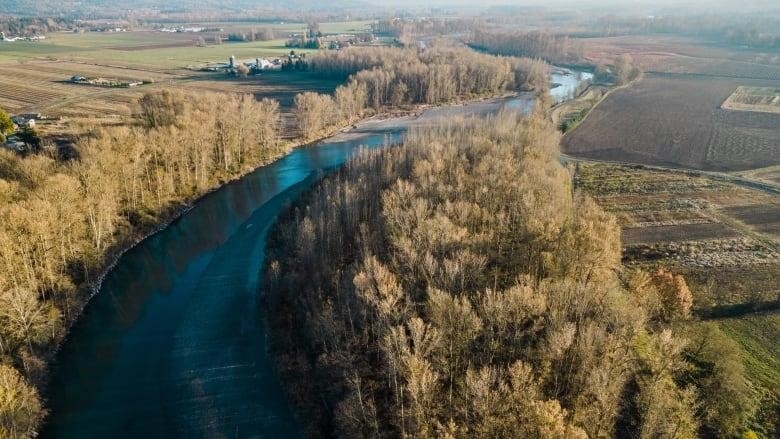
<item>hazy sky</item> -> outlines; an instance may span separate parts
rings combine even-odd
[[[747,13],[759,11],[780,11],[780,0],[478,0],[312,0],[0,0],[0,12],[13,12],[25,14],[34,14],[49,10],[70,11],[97,9],[123,11],[150,8],[164,10],[174,8],[190,10],[209,9],[229,9],[233,10],[270,8],[304,12],[315,9],[320,11],[361,8],[355,5],[366,5],[363,11],[404,9],[412,12],[436,7],[446,10],[462,10],[478,14],[488,7],[501,5],[526,7],[531,6],[585,10],[597,10],[604,13],[611,12],[611,7],[617,12],[635,14],[672,13],[676,11],[719,12],[733,11]]]

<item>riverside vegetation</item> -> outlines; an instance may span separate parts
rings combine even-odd
[[[287,152],[290,145],[280,142],[279,104],[271,100],[257,101],[252,95],[238,95],[158,91],[146,93],[137,104],[139,117],[124,125],[85,128],[76,143],[74,158],[62,158],[52,144],[24,156],[5,149],[0,149],[0,359],[0,437],[33,437],[46,411],[39,391],[46,383],[48,362],[116,254],[186,208],[187,203],[220,183],[235,178]],[[297,99],[295,113],[303,139],[309,139],[395,105],[426,102],[434,104],[502,93],[513,88],[532,66],[543,69],[543,63],[531,63],[483,55],[466,56],[466,51],[432,50],[428,56],[400,49],[377,50],[378,64],[368,62],[373,50],[355,51],[354,57],[364,59],[341,73],[354,76],[332,96],[303,93]],[[409,94],[386,96],[386,91],[406,85]],[[333,56],[332,65],[353,54],[349,49]],[[462,76],[455,89],[436,90],[455,81],[455,72]],[[406,65],[413,73],[393,64],[402,57],[411,57]],[[329,57],[317,56],[317,62],[324,66]],[[449,61],[459,65],[458,69],[446,65]]]
[[[406,108],[422,104],[434,105],[497,95],[517,89],[541,89],[547,86],[548,65],[540,60],[482,55],[463,48],[435,47],[429,50],[389,48],[354,48],[333,53],[321,53],[308,58],[309,68],[315,76],[347,80],[345,84],[337,88],[334,94],[301,93],[295,100],[295,111],[302,137],[315,138],[350,123],[363,116],[380,112],[386,108]]]
[[[278,104],[270,101],[257,102],[253,97],[204,94],[185,97],[166,92],[145,95],[140,104],[143,123],[136,126],[97,128],[86,133],[78,143],[78,160],[60,161],[52,150],[22,157],[8,150],[0,150],[0,261],[0,437],[31,437],[45,412],[36,388],[42,385],[46,377],[46,363],[87,300],[93,286],[113,255],[169,218],[182,208],[182,201],[192,199],[220,182],[234,177],[283,153],[286,149],[277,139]]]
[[[488,119],[450,118],[410,132],[402,145],[362,153],[336,175],[325,180],[283,216],[269,239],[264,283],[272,340],[284,383],[313,437],[542,437],[547,438],[606,437],[675,438],[749,435],[756,403],[736,346],[713,325],[690,325],[692,296],[683,277],[662,271],[650,273],[621,267],[620,230],[613,216],[600,209],[591,198],[573,189],[570,172],[558,163],[559,135],[538,109],[527,119],[507,112]]]

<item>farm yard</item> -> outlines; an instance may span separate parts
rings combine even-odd
[[[780,114],[722,110],[721,105],[738,86],[763,87],[779,87],[780,81],[722,78],[675,74],[647,74],[643,80],[628,88],[617,90],[594,108],[580,125],[564,137],[562,148],[565,153],[593,159],[659,165],[718,171],[739,171],[780,164],[780,149],[777,144],[780,137]]]
[[[623,263],[629,267],[639,267],[650,271],[662,268],[684,275],[694,295],[694,311],[701,321],[713,320],[742,347],[747,369],[754,384],[764,396],[763,407],[771,413],[780,407],[780,370],[777,341],[780,335],[780,196],[717,181],[693,172],[657,171],[634,166],[625,166],[581,162],[576,165],[575,181],[578,186],[593,196],[604,209],[617,216],[623,235]]]

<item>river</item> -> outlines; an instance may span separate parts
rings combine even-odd
[[[507,108],[526,111],[533,106],[532,94],[511,98],[426,110],[420,117],[363,122],[355,129],[293,152],[203,197],[190,211],[122,256],[65,340],[54,364],[52,381],[48,390],[48,408],[52,411],[40,436],[44,438],[137,438],[180,437],[301,438],[302,432],[285,397],[266,346],[266,333],[258,294],[266,235],[279,213],[326,174],[339,168],[362,147],[375,148],[399,141],[410,126],[427,123],[447,114],[486,115]]]

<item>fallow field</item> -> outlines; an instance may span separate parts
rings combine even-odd
[[[642,81],[628,88],[617,90],[592,110],[586,119],[574,130],[565,136],[562,147],[566,153],[591,159],[648,164],[718,171],[738,171],[780,164],[780,114],[757,112],[732,111],[721,108],[721,104],[740,86],[763,87],[780,87],[780,81],[737,79],[670,74],[648,74]]]
[[[640,66],[645,71],[651,73],[669,73],[756,79],[780,80],[780,54],[774,51],[728,46],[697,38],[667,35],[629,35],[625,36],[585,39],[585,59],[592,63],[610,62],[619,54],[629,54]]]

